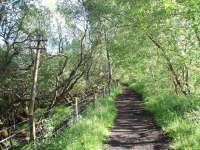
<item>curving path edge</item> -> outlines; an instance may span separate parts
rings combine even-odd
[[[169,149],[168,144],[168,139],[161,130],[156,125],[153,118],[152,114],[148,111],[144,109],[144,104],[143,104],[141,96],[135,92],[131,91],[128,87],[129,86],[124,86],[123,93],[117,96],[116,100],[116,104],[118,111],[116,119],[114,123],[114,125],[110,133],[110,135],[105,143],[105,149],[108,150],[167,150]]]

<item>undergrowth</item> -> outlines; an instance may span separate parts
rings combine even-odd
[[[103,149],[103,142],[108,134],[109,133],[109,129],[112,127],[114,119],[116,115],[116,109],[114,100],[115,96],[122,90],[120,88],[116,88],[118,89],[113,90],[110,96],[106,96],[105,98],[98,98],[98,99],[95,104],[90,104],[81,116],[76,120],[71,122],[70,127],[71,128],[66,128],[62,133],[54,138],[52,138],[40,143],[38,148],[36,149],[53,150],[99,150]]]
[[[69,115],[72,110],[71,107],[68,107],[62,106],[61,105],[59,106],[54,107],[50,113],[48,118],[47,119],[43,119],[42,124],[43,131],[41,135],[47,138],[47,137],[51,137],[53,133],[54,128],[61,123],[65,119],[67,115]],[[23,144],[16,148],[16,149],[23,150],[37,149],[37,147],[41,145],[41,144],[46,140],[41,138],[36,140],[36,144],[34,147],[32,143],[23,145]],[[40,118],[46,110],[44,109],[37,109],[35,113],[36,119],[38,122]],[[26,124],[20,127],[21,129],[26,128],[28,128],[28,125]]]
[[[170,93],[170,90],[161,90],[157,91],[151,86],[146,85],[141,82],[137,82],[133,84],[130,84],[130,88],[131,88],[137,91],[142,94],[143,94],[144,101],[146,108],[150,110],[153,113],[158,124],[168,135],[171,139],[170,147],[173,149],[182,150],[199,150],[200,148],[200,103],[199,98],[192,96],[178,96],[171,91]]]

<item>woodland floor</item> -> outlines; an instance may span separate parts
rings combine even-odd
[[[156,125],[153,118],[152,114],[148,111],[144,109],[144,104],[143,104],[141,96],[135,92],[131,91],[127,86],[124,86],[124,92],[121,94],[117,96],[116,101],[118,112],[114,125],[107,140],[105,144],[106,150],[161,150],[167,150],[169,149],[168,144],[168,139],[161,130]]]

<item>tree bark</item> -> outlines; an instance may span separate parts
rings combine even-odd
[[[105,37],[105,43],[106,55],[107,59],[108,71],[108,83],[109,95],[111,91],[112,74],[112,67],[110,53],[109,49],[107,47],[107,37],[106,32],[104,33]]]
[[[183,76],[184,80],[183,78],[184,82],[184,90],[186,95],[190,95],[189,81],[189,70],[187,65],[185,64],[183,68]]]
[[[178,87],[185,96],[187,95],[185,91],[186,90],[184,90],[178,75],[175,70],[170,60],[170,59],[166,54],[166,52],[164,48],[155,40],[153,38],[151,35],[147,35],[150,40],[152,41],[155,46],[159,48],[162,52],[162,54],[165,59],[167,63],[167,65],[174,79],[174,82],[173,80],[175,87],[175,91],[177,95],[178,93]]]

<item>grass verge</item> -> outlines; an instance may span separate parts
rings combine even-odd
[[[138,83],[131,84],[130,87],[131,88],[137,91],[143,95],[146,108],[150,110],[153,113],[158,124],[169,136],[172,140],[171,141],[170,147],[173,149],[182,150],[199,150],[200,148],[200,103],[199,98],[198,98],[191,96],[186,97],[184,96],[178,96],[173,93],[174,92],[166,91],[161,91],[160,89],[159,93],[154,90],[151,86],[147,86],[143,84],[138,82]]]
[[[118,89],[113,90],[110,96],[106,96],[105,98],[100,98],[96,101],[95,105],[89,105],[85,111],[79,119],[75,121],[71,122],[70,128],[66,128],[61,134],[54,138],[47,140],[42,144],[41,144],[39,149],[50,150],[99,150],[103,149],[103,142],[108,134],[109,130],[112,126],[116,115],[116,110],[115,103],[114,99],[119,92],[120,94],[121,88],[116,88]]]
[[[51,137],[54,129],[56,126],[63,122],[67,115],[69,115],[72,110],[71,107],[67,107],[63,106],[60,105],[53,108],[53,109],[50,113],[49,117],[47,119],[43,119],[42,126],[43,124],[43,136],[49,138],[47,137]],[[19,145],[19,146],[14,149],[24,150],[28,150],[37,149],[39,148],[36,148],[45,142],[45,139],[41,139],[41,138],[38,140],[36,140],[36,144],[37,145],[33,146],[33,143]],[[36,110],[35,115],[37,122],[39,119],[46,110],[47,109],[40,109],[40,108]],[[28,123],[24,125],[19,128],[24,129],[24,128],[28,129]],[[29,133],[27,129],[27,133],[26,133],[29,137]]]

